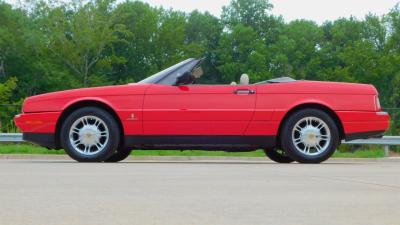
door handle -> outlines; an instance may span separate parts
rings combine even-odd
[[[239,90],[235,90],[234,93],[238,95],[244,95],[255,94],[256,92],[255,90],[245,89],[237,89]]]

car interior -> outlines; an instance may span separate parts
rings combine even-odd
[[[204,73],[204,72],[201,66],[199,66],[195,68],[190,72],[186,72],[182,74],[183,75],[177,77],[177,80],[175,85],[182,85],[195,84],[197,79],[200,79]],[[248,74],[242,74],[239,80],[239,84],[234,81],[229,84],[231,85],[249,85],[250,83],[250,78]]]
[[[181,85],[187,85],[196,84],[196,80],[197,80],[203,76],[204,72],[200,64],[205,60],[203,59],[188,59],[184,61],[170,67],[147,78],[143,80],[138,82],[139,83],[157,84],[178,86]],[[254,84],[254,85],[280,83],[294,82],[297,81],[289,77],[281,77],[263,81]],[[234,81],[229,84],[231,85],[250,85],[250,77],[246,74],[242,74],[240,77],[239,82]]]

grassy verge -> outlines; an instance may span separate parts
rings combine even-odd
[[[140,150],[132,151],[132,155],[141,156],[230,156],[253,157],[266,157],[262,150],[251,152],[231,152],[233,153],[218,151],[200,151],[196,150],[188,151],[166,150],[146,151]],[[9,144],[0,144],[0,154],[65,154],[63,150],[57,151],[51,150],[33,145],[27,144],[19,144],[13,145]],[[354,152],[350,152],[336,151],[333,157],[340,158],[377,158],[384,157],[384,152],[381,148],[376,150],[359,150]]]
[[[0,154],[65,154],[64,151],[57,151],[49,150],[45,148],[33,145],[27,144],[0,144]]]

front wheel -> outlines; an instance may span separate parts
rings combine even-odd
[[[281,136],[281,145],[287,155],[296,161],[302,163],[321,163],[331,157],[339,144],[339,134],[337,126],[333,120],[328,114],[321,110],[315,109],[303,109],[292,114],[283,124]]]
[[[84,107],[71,113],[62,124],[60,136],[60,141],[62,146],[70,157],[80,162],[102,162],[110,157],[115,152],[118,147],[120,139],[120,130],[113,117],[106,111],[100,108],[94,107]]]

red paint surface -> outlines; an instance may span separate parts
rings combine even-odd
[[[291,109],[304,104],[317,104],[327,107],[336,113],[343,125],[345,133],[366,132],[370,131],[385,130],[389,127],[389,115],[377,115],[375,103],[376,89],[370,85],[327,82],[300,81],[289,83],[250,85],[246,86],[216,85],[171,86],[161,85],[135,84],[117,86],[82,89],[58,92],[35,96],[26,99],[23,108],[23,114],[15,118],[16,125],[24,132],[53,133],[62,112],[75,103],[82,101],[97,101],[107,105],[115,111],[122,123],[125,135],[276,135],[281,122],[285,116]],[[241,95],[235,94],[235,90],[254,90],[257,94]]]

